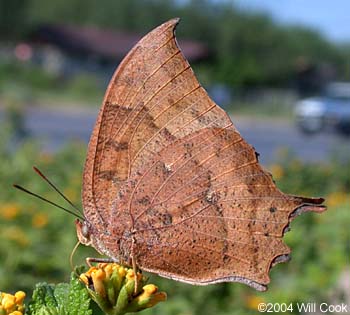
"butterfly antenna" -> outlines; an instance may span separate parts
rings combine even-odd
[[[26,189],[21,186],[15,184],[12,186],[26,193],[44,201],[52,205],[73,215],[84,221],[85,220],[83,216],[61,206],[41,196]]]
[[[43,179],[65,200],[76,210],[78,211],[78,213],[82,214],[82,211],[69,200],[54,184],[40,171],[37,167],[33,166],[34,171]]]

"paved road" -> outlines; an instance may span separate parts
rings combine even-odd
[[[313,136],[306,136],[299,133],[291,123],[271,120],[264,120],[250,119],[238,117],[232,117],[233,121],[241,133],[249,143],[253,145],[260,154],[260,159],[264,164],[268,164],[272,163],[278,159],[278,151],[282,148],[286,148],[292,151],[296,156],[305,161],[324,161],[330,159],[335,153],[350,156],[350,138],[346,138],[335,134],[325,133]],[[86,110],[82,111],[72,110],[66,111],[62,110],[54,112],[52,110],[32,108],[27,111],[26,120],[26,124],[32,135],[41,139],[45,148],[51,150],[62,144],[70,139],[81,139],[87,142],[89,138],[97,114],[97,110]]]

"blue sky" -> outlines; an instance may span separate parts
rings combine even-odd
[[[350,0],[230,0],[225,1],[228,2],[234,2],[244,9],[258,11],[264,11],[270,14],[277,21],[283,23],[300,24],[308,26],[319,31],[332,41],[341,42],[350,42]],[[215,0],[218,2],[226,0]]]

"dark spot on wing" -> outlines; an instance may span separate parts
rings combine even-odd
[[[171,134],[169,130],[167,128],[163,128],[160,133],[161,135],[165,137],[166,140],[171,141],[175,140],[177,138],[172,134]]]
[[[106,171],[100,171],[99,174],[99,178],[107,180],[113,180],[116,174],[116,171],[108,170],[104,170]]]
[[[172,224],[172,215],[170,213],[166,212],[167,213],[162,214],[162,222],[164,225],[168,225]]]
[[[128,149],[128,143],[126,142],[120,142],[122,143],[117,142],[112,139],[110,139],[106,142],[106,146],[107,145],[111,147],[116,151],[118,152],[121,151]]]
[[[138,203],[144,205],[149,205],[150,203],[150,198],[147,196],[144,197],[138,200]]]

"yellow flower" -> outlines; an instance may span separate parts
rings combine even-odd
[[[277,180],[281,179],[284,175],[284,170],[281,165],[278,164],[274,164],[270,166],[269,169],[272,174],[274,179]]]
[[[138,288],[136,293],[135,290],[135,274],[132,268],[128,268],[115,263],[102,263],[92,267],[88,271],[80,275],[80,279],[84,282],[92,298],[101,308],[106,313],[112,315],[121,315],[130,312],[136,312],[153,306],[162,301],[166,301],[166,293],[162,292],[158,292],[158,288],[152,284],[145,285],[147,280],[139,271],[137,274]]]
[[[47,225],[48,223],[48,218],[47,214],[43,213],[38,213],[34,215],[32,219],[32,226],[35,228],[41,228]]]
[[[80,280],[82,280],[87,286],[89,283],[89,278],[91,278],[91,275],[94,270],[98,270],[97,269],[96,267],[91,267],[87,272],[80,275]]]
[[[96,271],[92,272],[91,276],[95,291],[98,294],[102,297],[106,297],[106,292],[104,284],[104,280],[106,279],[106,274],[104,270],[102,269],[97,269]]]
[[[27,246],[29,243],[29,241],[26,235],[21,229],[16,226],[12,226],[5,228],[1,231],[3,236],[4,237],[10,240],[12,240],[22,246]]]
[[[260,303],[264,303],[264,299],[258,296],[254,295],[250,295],[246,300],[246,307],[253,310],[258,310],[258,306]]]
[[[6,203],[8,204],[4,204],[0,209],[0,214],[3,218],[7,220],[11,220],[15,219],[18,215],[20,211],[20,206],[14,203]]]
[[[18,291],[13,295],[6,293],[1,292],[0,295],[0,314],[3,315],[22,315],[24,312],[24,307],[25,309],[23,302],[24,302],[25,294],[23,291]]]
[[[23,304],[25,296],[26,296],[25,292],[21,291],[17,291],[15,294],[16,302],[18,304]]]
[[[143,292],[134,299],[141,305],[145,303],[145,305],[147,308],[151,307],[155,305],[159,302],[167,300],[167,296],[165,292],[158,292],[158,287],[152,284],[148,284],[143,287]]]
[[[118,275],[123,278],[124,277],[126,276],[127,270],[127,269],[121,266],[118,270]]]
[[[338,191],[340,192],[334,192],[329,194],[326,199],[327,205],[330,207],[336,207],[350,202],[350,194],[344,192]]]

